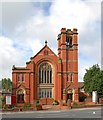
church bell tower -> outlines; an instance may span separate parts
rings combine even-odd
[[[78,34],[77,29],[72,29],[74,30],[68,29],[66,31],[66,28],[62,28],[61,31],[61,32],[58,36],[58,55],[59,59],[58,66],[58,75],[59,81],[61,84],[59,88],[59,91],[61,91],[60,95],[59,93],[59,98],[64,100],[65,101],[69,99],[71,99],[73,101],[78,101]]]

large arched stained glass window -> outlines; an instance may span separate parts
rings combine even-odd
[[[52,68],[50,64],[46,63],[42,63],[39,67],[39,84],[51,84],[52,82]]]

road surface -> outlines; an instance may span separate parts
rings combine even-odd
[[[2,118],[101,118],[101,117],[103,110],[102,112],[101,108],[83,108],[79,109],[73,109],[62,111],[64,110],[54,111],[32,111],[20,112],[16,112],[8,113],[10,112],[6,113],[0,113],[1,116],[2,114]]]

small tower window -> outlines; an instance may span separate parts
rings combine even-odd
[[[22,74],[22,82],[24,82],[24,74]]]
[[[17,77],[18,82],[20,82],[20,74],[18,72]]]
[[[72,36],[67,36],[66,42],[67,48],[72,48]]]
[[[71,74],[71,82],[73,82],[73,74]]]

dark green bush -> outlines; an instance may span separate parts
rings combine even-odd
[[[39,100],[35,100],[36,104],[40,103],[39,102]]]
[[[3,96],[1,96],[0,99],[1,102],[4,102],[5,101],[5,97]]]
[[[42,105],[38,103],[37,105],[36,103],[36,107],[40,107]]]
[[[26,108],[31,107],[31,104],[29,103],[25,103],[24,106]]]
[[[79,105],[75,102],[73,102],[72,106],[77,106]]]
[[[59,105],[59,102],[56,100],[54,100],[52,104],[53,105]]]
[[[0,110],[2,108],[2,104],[0,104]]]
[[[8,106],[4,105],[3,108],[5,110],[9,109],[8,108]]]

